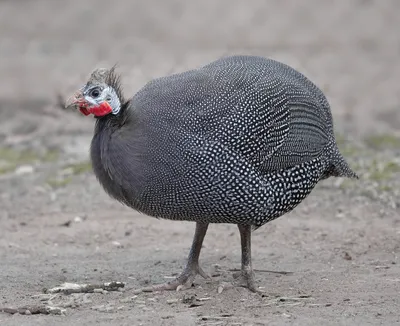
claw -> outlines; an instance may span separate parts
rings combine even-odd
[[[242,270],[242,271],[233,275],[236,280],[236,283],[238,283],[238,286],[244,287],[255,293],[260,293],[260,294],[264,293],[264,291],[259,289],[256,285],[254,274],[252,270]]]
[[[198,274],[205,279],[211,280],[211,276],[205,272],[204,271],[199,265],[198,267]]]
[[[178,291],[192,287],[195,277],[199,275],[206,279],[211,279],[211,277],[206,273],[203,270],[199,265],[198,261],[204,237],[208,228],[208,224],[196,223],[196,227],[195,234],[192,245],[189,255],[188,259],[187,264],[183,272],[175,279],[169,282],[144,288],[134,292],[150,292],[170,290],[174,290]]]
[[[169,291],[174,290],[178,292],[179,291],[188,289],[192,287],[196,276],[199,275],[207,279],[212,279],[207,273],[205,273],[200,266],[187,265],[184,271],[175,279],[171,281],[165,283],[143,288],[137,292],[148,292]]]

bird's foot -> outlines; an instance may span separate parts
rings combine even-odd
[[[212,279],[207,273],[206,274],[200,266],[196,265],[191,265],[189,264],[179,276],[173,280],[165,283],[154,285],[140,289],[138,292],[150,292],[165,291],[169,291],[173,290],[178,291],[188,289],[192,287],[195,277],[199,275],[206,279]]]
[[[234,273],[233,276],[235,280],[235,283],[239,286],[244,287],[248,289],[253,292],[261,294],[265,292],[263,291],[256,286],[256,284],[253,270],[250,268],[245,268],[238,272]]]

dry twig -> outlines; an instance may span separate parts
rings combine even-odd
[[[98,292],[95,290],[114,291],[119,291],[119,289],[124,288],[125,284],[122,282],[108,282],[101,284],[81,284],[69,283],[65,283],[57,287],[45,290],[45,293],[62,293],[66,294],[77,293],[89,293]]]
[[[258,272],[271,273],[285,275],[289,275],[293,274],[293,272],[285,271],[276,271],[261,269],[254,269],[254,272]],[[232,272],[239,272],[242,270],[235,268],[234,269],[230,269],[227,271]]]
[[[44,314],[49,315],[47,314],[61,315],[65,314],[66,310],[62,308],[46,305],[35,305],[31,306],[24,306],[17,308],[12,308],[6,307],[0,308],[0,312],[8,313],[10,314],[14,314],[18,313],[22,315]]]

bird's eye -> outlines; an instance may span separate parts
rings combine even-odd
[[[92,98],[96,98],[100,96],[100,92],[99,89],[96,88],[92,90],[89,94]]]

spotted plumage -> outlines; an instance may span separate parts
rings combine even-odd
[[[274,60],[251,56],[234,56],[220,59],[198,69],[156,79],[147,84],[128,101],[123,100],[119,79],[114,70],[94,72],[86,87],[90,91],[99,85],[103,97],[110,96],[110,115],[98,116],[91,146],[91,155],[94,172],[106,191],[113,197],[134,209],[154,217],[177,220],[195,221],[200,225],[211,223],[234,223],[247,230],[256,228],[290,211],[306,198],[318,182],[331,176],[357,177],[347,164],[338,149],[334,138],[332,117],[329,105],[323,93],[307,78],[290,67]],[[122,104],[115,109],[115,95]],[[86,99],[84,103],[95,103],[95,99]],[[107,91],[103,91],[107,87],[114,91],[114,95]],[[94,106],[90,112],[98,112]]]

